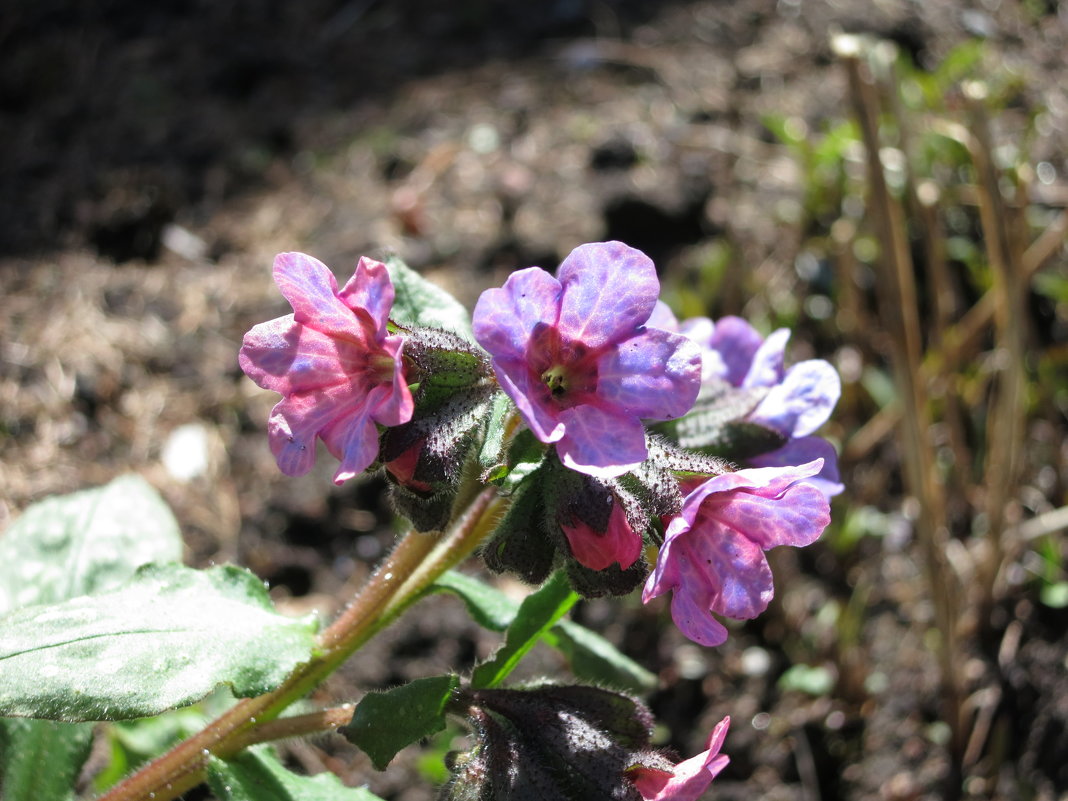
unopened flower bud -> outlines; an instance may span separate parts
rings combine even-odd
[[[729,721],[725,719],[714,729],[706,751],[679,764],[649,744],[654,722],[651,712],[638,698],[589,686],[544,685],[525,689],[485,689],[462,692],[453,701],[453,711],[464,714],[472,725],[475,744],[469,752],[450,755],[447,763],[453,775],[438,801],[682,801],[694,801],[729,760],[719,752]]]

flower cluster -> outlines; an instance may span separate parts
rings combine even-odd
[[[477,478],[510,498],[510,508],[481,551],[488,566],[538,584],[563,569],[574,590],[587,597],[628,593],[644,582],[643,602],[671,593],[671,614],[680,631],[695,642],[712,647],[725,641],[727,630],[717,617],[749,619],[764,611],[774,592],[765,551],[779,545],[806,546],[817,539],[829,522],[829,498],[842,490],[833,446],[815,433],[828,418],[841,392],[838,376],[826,361],[810,360],[786,367],[785,348],[790,333],[783,328],[765,338],[740,318],[677,320],[661,301],[655,266],[644,254],[617,241],[580,245],[552,275],[537,267],[524,268],[481,296],[471,319],[440,325],[450,303],[420,287],[396,294],[393,280],[423,280],[364,257],[342,290],[324,264],[300,253],[279,255],[274,277],[294,313],[255,327],[245,336],[240,366],[260,386],[282,394],[269,420],[270,446],[283,473],[299,476],[313,467],[317,438],[339,461],[337,484],[379,465],[386,469],[396,507],[421,531],[443,527],[450,518],[462,482]],[[566,765],[571,741],[581,729],[600,743],[612,725],[580,710],[594,695],[554,690],[537,696],[484,693],[471,699],[473,725],[487,745],[467,756],[443,798],[497,797],[469,787],[505,787],[520,770],[566,787],[581,782]],[[596,769],[628,781],[622,798],[695,799],[727,761],[719,753],[727,721],[715,728],[705,753],[676,765],[652,754],[643,735],[623,749],[611,746]],[[530,745],[546,759],[512,760],[524,726],[515,722],[554,705],[571,710],[552,744]],[[394,308],[395,295],[445,305],[429,316]],[[650,569],[647,546],[660,546]]]

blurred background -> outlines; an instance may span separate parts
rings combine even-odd
[[[845,493],[834,500],[834,524],[815,547],[772,556],[778,594],[770,611],[716,649],[700,649],[678,635],[661,605],[589,601],[576,614],[662,678],[652,701],[663,745],[691,755],[725,713],[735,720],[725,746],[733,761],[708,796],[726,799],[1068,799],[1068,579],[1064,531],[1068,523],[1068,222],[1068,8],[1056,0],[677,0],[553,0],[541,4],[484,0],[112,1],[9,0],[0,25],[0,530],[33,501],[138,471],[174,505],[187,539],[189,564],[236,561],[261,574],[283,608],[329,612],[363,580],[396,534],[378,477],[332,487],[329,459],[299,480],[280,476],[265,443],[265,420],[275,400],[241,375],[235,356],[245,329],[288,310],[270,280],[274,253],[302,249],[329,263],[343,281],[359,256],[395,253],[469,304],[517,267],[553,267],[578,243],[620,238],[656,260],[667,299],[681,316],[741,314],[763,331],[791,327],[790,359],[828,358],[842,373],[844,397],[824,433],[839,446]],[[497,644],[469,621],[459,601],[419,607],[344,669],[324,691],[334,699],[471,664]],[[392,801],[431,799],[448,741],[408,753],[381,775],[349,745],[328,740],[288,746],[287,761],[312,772],[328,768]],[[106,765],[114,731],[104,730],[82,786]],[[536,652],[529,671],[560,675],[555,655]]]

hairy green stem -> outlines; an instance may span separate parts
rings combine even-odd
[[[275,691],[239,702],[204,729],[138,771],[100,797],[100,801],[168,801],[203,781],[209,756],[231,757],[249,744],[288,735],[270,735],[283,722],[275,720],[283,710],[318,685],[359,648],[418,599],[437,578],[468,555],[493,531],[507,502],[491,487],[477,494],[443,534],[409,531],[340,616],[318,636],[316,652]]]

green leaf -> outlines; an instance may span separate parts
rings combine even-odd
[[[74,597],[108,590],[126,581],[139,566],[150,563],[180,561],[182,546],[178,526],[169,508],[152,487],[135,474],[120,477],[103,487],[47,499],[30,506],[0,537],[0,615],[33,604],[53,603]]]
[[[429,591],[447,590],[454,593],[464,602],[473,619],[484,628],[496,631],[504,631],[514,619],[520,604],[508,598],[505,594],[477,579],[455,571],[448,571],[440,577]]]
[[[74,721],[127,719],[157,714],[169,708],[188,705],[225,683],[240,697],[258,695],[277,687],[296,666],[308,659],[314,646],[315,621],[289,619],[274,612],[263,583],[249,572],[232,566],[200,571],[176,565],[143,567],[131,582],[108,593],[71,599],[62,603],[25,608],[0,619],[0,714]]]
[[[369,755],[376,769],[383,770],[400,750],[417,741],[444,729],[446,724],[445,706],[459,685],[459,679],[455,674],[420,679],[385,692],[368,693],[357,705],[351,722],[339,730],[350,741]]]
[[[0,719],[0,797],[5,801],[64,801],[73,797],[73,787],[81,767],[88,755],[92,741],[92,727],[88,726],[42,720]]]
[[[352,788],[344,786],[338,777],[331,773],[324,773],[314,776],[302,776],[289,771],[268,747],[259,747],[246,751],[229,762],[214,757],[210,758],[208,766],[208,785],[220,801],[383,801],[365,788]]]
[[[152,487],[135,474],[117,478],[103,487],[47,499],[30,506],[0,538],[0,616],[23,606],[57,603],[75,597],[111,589],[129,579],[142,564],[180,560],[182,547],[178,526],[169,508]],[[0,797],[5,801],[67,799],[90,749],[92,726],[40,720],[4,720],[0,724]],[[47,762],[48,770],[43,774],[39,767]]]
[[[579,679],[634,692],[646,692],[656,687],[656,676],[619,650],[602,636],[581,625],[569,620],[561,620],[544,635],[545,642],[560,651],[568,660],[572,670]],[[475,578],[450,570],[439,578],[429,591],[448,591],[457,595],[465,604],[473,619],[484,628],[497,631],[504,631],[515,618],[520,605],[500,591]]]
[[[544,633],[550,629],[578,600],[579,596],[573,592],[565,574],[559,570],[540,588],[525,599],[520,606],[514,619],[507,629],[504,643],[491,659],[477,666],[473,672],[471,682],[472,688],[491,688],[496,686],[508,676],[525,654],[531,650]]]
[[[622,690],[644,693],[655,689],[658,683],[656,675],[622,653],[609,641],[595,632],[570,620],[562,620],[545,636],[546,642],[561,651],[567,658],[572,670],[577,678]]]
[[[395,289],[395,299],[390,315],[391,319],[403,325],[439,328],[456,334],[468,340],[473,340],[473,336],[469,313],[458,300],[442,288],[427,280],[410,268],[399,257],[393,256],[385,261]]]
[[[545,445],[538,441],[531,431],[526,428],[521,428],[508,447],[506,474],[503,478],[495,482],[505,494],[515,492],[521,483],[541,466],[545,460],[546,452]]]

